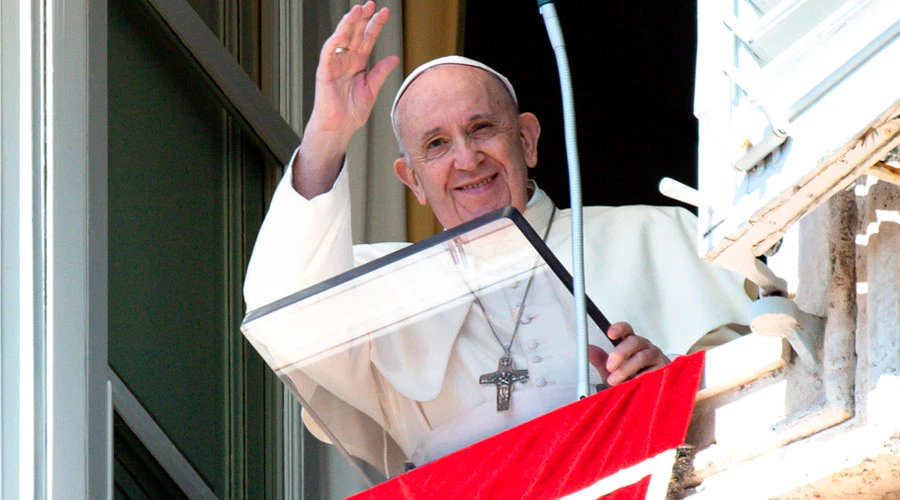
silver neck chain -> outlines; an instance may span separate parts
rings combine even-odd
[[[509,355],[519,329],[521,319],[529,292],[536,272],[537,263],[536,262],[531,271],[515,320],[512,335],[508,344],[503,343],[492,324],[484,307],[477,294],[473,293],[475,302],[481,310],[484,318],[493,336],[501,346],[505,355]],[[542,239],[545,243],[555,218],[556,210],[555,204],[553,204],[550,218]]]

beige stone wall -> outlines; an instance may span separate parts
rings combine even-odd
[[[778,253],[769,262],[779,274],[792,274],[791,297],[803,311],[823,317],[822,329],[814,334],[817,365],[809,366],[792,355],[786,363],[732,389],[698,402],[687,442],[696,447],[693,477],[685,478],[683,494],[692,498],[895,498],[900,488],[900,279],[900,187],[863,176],[854,189],[841,192],[792,227]],[[710,351],[708,365],[725,352]],[[747,344],[746,354],[761,357]],[[728,355],[740,358],[739,350]]]

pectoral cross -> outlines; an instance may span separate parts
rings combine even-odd
[[[494,372],[481,375],[479,379],[479,384],[492,384],[496,385],[497,391],[497,411],[506,411],[509,409],[512,386],[513,383],[528,380],[528,369],[516,370],[512,368],[513,364],[512,357],[508,354],[504,354],[499,360],[498,369]]]

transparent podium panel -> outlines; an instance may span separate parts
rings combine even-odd
[[[360,431],[339,428],[351,426],[347,410],[364,421],[386,429],[408,460],[444,430],[455,436],[461,422],[491,420],[498,429],[536,416],[546,410],[542,405],[558,406],[577,399],[577,349],[572,278],[520,213],[511,207],[489,214],[351,270],[247,314],[242,325],[243,334],[309,411],[333,433],[315,435],[332,441]],[[605,334],[609,324],[595,305],[588,300],[588,328],[590,343],[608,352],[613,346]],[[591,367],[592,385],[604,382],[598,372]],[[462,439],[475,440],[488,436],[471,435]]]

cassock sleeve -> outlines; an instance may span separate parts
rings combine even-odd
[[[244,282],[244,298],[249,312],[352,268],[354,261],[351,231],[349,178],[344,167],[330,190],[308,200],[292,189],[292,170],[289,165],[275,192],[254,246]],[[404,458],[398,448],[380,429],[385,424],[377,396],[379,387],[370,364],[368,343],[348,352],[329,358],[328,362],[314,364],[301,371],[295,370],[282,374],[284,382],[310,402],[348,451],[383,470],[390,468],[397,471]],[[324,433],[308,417],[304,415],[303,421],[315,436],[326,441]],[[349,392],[356,393],[355,408],[336,395]],[[321,384],[328,381],[327,388]]]
[[[591,207],[585,210],[585,267],[588,294],[611,322],[626,321],[632,324],[636,333],[649,339],[668,355],[684,354],[702,337],[709,332],[731,324],[748,325],[750,300],[744,289],[744,277],[701,260],[696,251],[696,218],[684,209],[670,207],[629,206],[612,208]],[[562,249],[567,262],[571,262],[570,251]]]
[[[288,166],[282,179],[277,187],[254,246],[244,282],[244,297],[248,311],[258,308],[347,270],[353,266],[349,183],[346,169],[342,169],[331,190],[308,200],[294,190],[291,182],[293,170]]]

